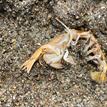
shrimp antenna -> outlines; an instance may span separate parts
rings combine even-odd
[[[66,28],[67,32],[71,32],[69,28],[70,27],[68,27],[61,21],[56,17],[55,19],[60,23]]]

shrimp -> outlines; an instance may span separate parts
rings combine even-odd
[[[87,61],[92,61],[98,65],[98,67],[99,71],[95,71],[90,73],[91,79],[99,83],[101,83],[107,81],[107,77],[106,75],[107,69],[107,65],[105,56],[102,50],[101,51],[101,47],[97,40],[90,31],[81,31],[73,29],[69,29],[66,25],[57,18],[56,19],[57,21],[63,25],[65,29],[65,33],[56,36],[47,43],[43,45],[35,51],[33,55],[26,61],[22,64],[21,69],[24,70],[26,69],[28,74],[30,72],[35,62],[41,58],[42,57],[45,62],[52,67],[56,69],[62,69],[63,67],[62,60],[63,60],[68,63],[76,65],[71,55],[69,55],[69,53],[68,48],[72,45],[76,45],[80,39],[84,39],[86,40],[86,44],[83,50],[84,53]]]
[[[60,35],[55,36],[55,37],[46,44],[41,46],[40,48],[36,50],[32,56],[26,61],[22,64],[21,68],[23,69],[21,70],[25,70],[26,68],[28,74],[30,72],[33,65],[41,56],[47,64],[54,68],[59,69],[63,68],[62,60],[63,60],[71,64],[75,64],[74,60],[73,60],[72,56],[69,55],[68,47],[70,47],[70,44],[74,37],[77,36],[77,30],[73,29],[70,29],[63,23],[57,18],[56,20],[64,26],[66,30],[66,32]]]

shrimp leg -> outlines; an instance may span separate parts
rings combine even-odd
[[[70,57],[68,50],[66,48],[65,52],[66,51],[63,57],[64,60],[69,63],[75,65],[75,63],[72,57],[71,55]]]

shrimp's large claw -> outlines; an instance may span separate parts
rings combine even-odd
[[[99,83],[103,83],[107,81],[107,78],[106,73],[102,72],[100,72],[94,71],[96,72],[91,72],[91,74],[90,74],[92,79],[97,82]]]

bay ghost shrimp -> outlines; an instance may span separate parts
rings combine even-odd
[[[100,83],[103,82],[107,81],[106,73],[107,71],[107,66],[105,56],[101,49],[101,47],[98,43],[97,39],[89,32],[91,31],[81,31],[73,29],[70,29],[63,23],[58,19],[56,20],[61,23],[65,28],[65,30],[66,32],[60,35],[58,35],[56,36],[47,43],[46,44],[41,46],[40,48],[36,50],[32,56],[26,61],[24,62],[22,66],[21,65],[22,70],[24,70],[26,69],[28,73],[29,73],[34,63],[42,57],[47,64],[54,68],[59,69],[63,68],[62,60],[63,60],[71,64],[75,64],[74,60],[73,59],[69,54],[68,48],[72,45],[76,45],[78,43],[79,39],[85,39],[87,44],[85,46],[84,50],[83,50],[86,55],[87,62],[88,61],[92,61],[96,63],[97,63],[99,71],[91,72],[91,78],[95,81]]]
[[[25,70],[26,69],[28,73],[29,73],[34,63],[41,57],[42,57],[47,64],[54,68],[59,69],[63,68],[62,60],[63,60],[71,64],[75,64],[75,62],[73,60],[72,56],[69,55],[68,47],[70,47],[71,41],[75,38],[77,37],[77,30],[73,29],[70,29],[63,23],[57,18],[56,18],[58,22],[60,22],[65,28],[66,32],[60,35],[55,36],[54,38],[50,40],[47,44],[43,45],[38,49],[34,52],[34,53],[28,60],[24,62],[22,66],[21,65],[22,70]]]

